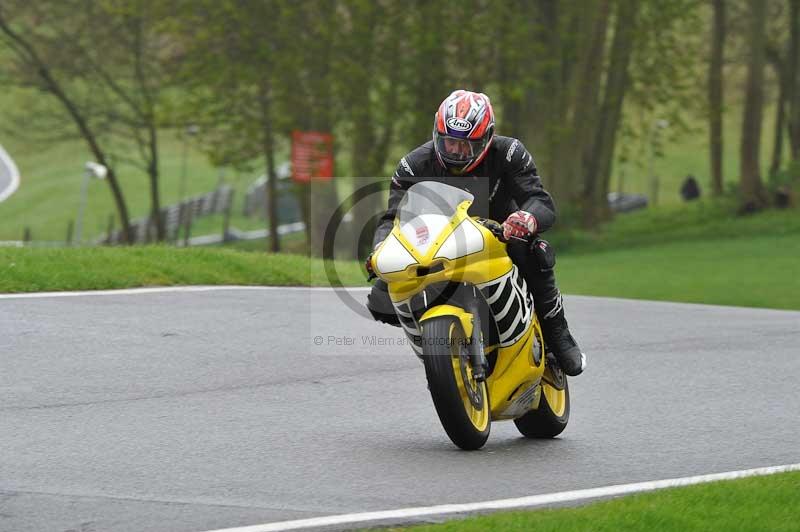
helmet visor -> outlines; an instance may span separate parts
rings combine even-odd
[[[443,135],[436,132],[435,138],[436,148],[440,155],[449,162],[464,163],[470,162],[481,154],[486,145],[486,139],[473,140]]]

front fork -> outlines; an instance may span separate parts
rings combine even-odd
[[[473,285],[472,290],[472,297],[467,302],[465,310],[472,315],[472,333],[469,344],[469,355],[472,368],[473,376],[477,382],[481,382],[485,381],[488,370],[488,362],[485,355],[480,319],[477,289]]]
[[[485,355],[480,318],[479,295],[475,286],[464,284],[469,290],[467,297],[459,298],[462,306],[446,303],[428,307],[428,295],[426,290],[422,292],[425,310],[419,321],[423,323],[428,319],[440,316],[452,316],[460,320],[465,334],[469,335],[467,347],[469,359],[472,369],[473,378],[478,382],[485,381],[488,371],[488,362]]]

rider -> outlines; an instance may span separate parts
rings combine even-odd
[[[398,206],[406,191],[415,181],[434,180],[470,190],[480,190],[479,181],[488,182],[488,197],[476,197],[469,214],[505,221],[502,226],[505,239],[534,237],[552,227],[556,218],[554,201],[543,187],[532,157],[519,140],[494,134],[495,120],[490,100],[485,94],[456,89],[441,103],[434,119],[433,139],[420,146],[402,158],[392,179],[387,212],[380,218],[373,242],[373,250],[387,237],[391,230]],[[554,272],[555,256],[548,243],[537,238],[532,245],[512,239],[506,247],[510,257],[520,270],[532,294],[537,313],[540,317],[545,340],[566,374],[572,376],[580,374],[585,367],[585,356],[570,333],[564,313],[562,297],[556,285]],[[377,320],[395,324],[399,323],[388,295],[386,283],[378,279],[368,298],[367,307]],[[367,264],[371,274],[371,263],[368,257]]]

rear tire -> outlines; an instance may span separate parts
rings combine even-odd
[[[485,381],[478,383],[472,377],[472,371],[466,349],[466,337],[460,322],[455,318],[447,316],[434,318],[425,321],[422,327],[423,353],[423,360],[431,396],[439,418],[446,432],[455,445],[465,450],[473,450],[481,448],[487,440],[490,432],[491,418],[488,391]]]
[[[552,438],[560,434],[567,426],[570,413],[570,400],[568,383],[566,377],[560,369],[553,371],[548,367],[543,378],[541,396],[538,408],[531,411],[513,421],[522,435],[528,438]]]

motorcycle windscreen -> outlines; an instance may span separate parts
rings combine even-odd
[[[435,181],[421,181],[411,186],[407,191],[398,208],[398,220],[402,234],[422,254],[427,253],[433,243],[448,224],[451,218],[455,215],[458,205],[465,201],[473,201],[473,195],[459,188]]]

